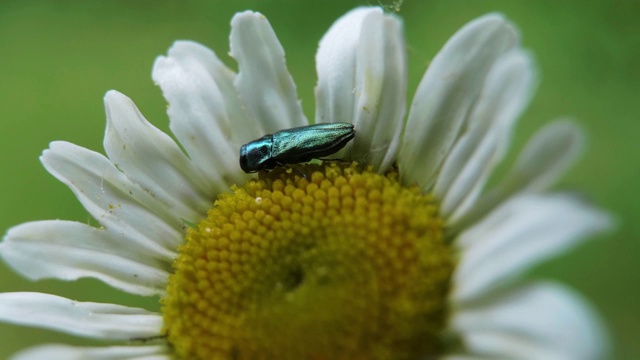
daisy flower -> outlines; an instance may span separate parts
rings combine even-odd
[[[403,359],[598,359],[607,351],[603,330],[587,304],[564,286],[550,282],[519,283],[514,281],[528,269],[610,226],[610,216],[571,195],[546,191],[575,160],[583,143],[581,132],[571,121],[555,121],[534,135],[503,179],[485,190],[488,178],[507,152],[515,123],[530,99],[536,80],[532,58],[519,44],[518,31],[501,14],[488,14],[467,24],[448,41],[430,64],[407,111],[407,67],[401,20],[376,8],[357,8],[336,21],[321,41],[318,49],[315,123],[352,122],[357,136],[337,157],[347,160],[291,165],[253,176],[241,172],[237,155],[241,145],[269,133],[308,124],[286,66],[283,50],[265,16],[252,12],[239,13],[231,21],[230,54],[238,63],[237,73],[225,66],[212,51],[197,43],[181,40],[154,63],[153,76],[169,104],[170,127],[176,140],[149,124],[130,99],[113,90],[105,95],[107,126],[104,143],[105,155],[66,142],[54,141],[40,158],[47,170],[71,189],[100,227],[64,220],[35,221],[10,228],[0,246],[0,255],[14,269],[30,279],[57,278],[65,281],[91,276],[127,293],[160,296],[161,313],[115,304],[80,302],[44,293],[0,293],[0,319],[5,322],[46,328],[104,341],[105,347],[76,347],[60,344],[43,345],[19,352],[14,359]]]

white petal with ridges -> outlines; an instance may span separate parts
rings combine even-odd
[[[57,296],[40,293],[16,292],[18,293],[0,293],[0,320],[6,322],[27,326],[31,326],[50,329],[78,336],[107,340],[126,340],[139,339],[159,336],[162,326],[162,315],[142,309],[111,304],[84,302],[79,302]]]
[[[212,199],[219,193],[228,190],[228,183],[238,183],[247,177],[239,170],[238,157],[240,146],[247,141],[257,138],[260,133],[256,127],[256,121],[247,114],[234,85],[236,75],[218,59],[214,52],[198,43],[187,41],[177,41],[170,49],[167,56],[158,57],[154,63],[152,75],[153,79],[160,87],[169,104],[167,112],[171,121],[169,126],[203,176],[208,183],[207,196]]]
[[[239,72],[235,81],[235,85],[247,109],[255,120],[253,126],[261,129],[263,134],[308,124],[297,96],[295,84],[286,67],[284,51],[268,21],[261,13],[247,11],[235,15],[231,21],[232,28],[230,37],[231,55],[238,63]],[[250,141],[255,139],[246,139]]]
[[[609,215],[582,202],[577,198],[563,194],[553,195],[523,195],[512,199],[496,209],[479,223],[459,235],[457,243],[461,250],[462,255],[454,276],[453,298],[458,302],[472,301],[483,296],[492,289],[520,275],[526,270],[543,260],[562,252],[582,241],[588,236],[611,228],[612,221]]]
[[[557,284],[543,283],[525,287],[507,294],[502,294],[494,300],[481,303],[475,306],[456,309],[451,322],[451,330],[459,334],[465,347],[470,354],[484,358],[535,360],[541,359],[556,360],[567,360],[571,359],[590,360],[602,359],[607,352],[607,341],[602,325],[593,312],[583,300],[564,287]]]
[[[504,188],[502,191],[505,196],[509,196],[514,193],[516,189],[523,191],[540,190],[544,189],[552,184],[565,173],[568,168],[577,160],[584,147],[584,136],[576,124],[570,121],[565,120],[554,122],[546,126],[536,133],[528,143],[520,155],[515,164],[504,178],[500,186]]]
[[[450,154],[445,160],[434,189],[435,195],[442,200],[441,211],[445,217],[451,216],[450,221],[454,221],[472,206],[494,168],[504,157],[509,146],[514,124],[530,100],[535,82],[532,59],[522,50],[516,49],[506,53],[495,62],[486,79],[479,97],[474,105],[468,120],[468,129],[453,147]]]
[[[584,146],[584,137],[580,129],[573,122],[564,120],[552,123],[539,130],[528,143],[509,172],[497,186],[481,196],[471,209],[459,219],[452,221],[452,226],[457,229],[465,227],[483,216],[505,200],[519,193],[540,191],[546,189],[565,173],[578,158]]]
[[[174,257],[177,247],[182,241],[182,220],[171,214],[165,206],[146,191],[133,183],[103,155],[70,143],[58,141],[50,143],[50,149],[44,151],[41,161],[48,171],[71,189],[88,212],[114,236],[120,236],[135,244],[141,249],[149,251],[151,255],[171,262]]]
[[[405,49],[401,21],[394,16],[384,15],[380,8],[359,8],[348,13],[336,22],[322,39],[317,55],[318,84],[316,88],[316,122],[352,122],[356,125],[357,136],[347,148],[348,157],[371,165],[381,172],[386,171],[395,159],[403,124],[403,119],[406,109],[406,90],[407,82]]]
[[[0,254],[5,261],[18,272],[32,280],[51,278],[63,280],[75,280],[85,277],[97,278],[114,287],[130,293],[141,295],[155,295],[164,293],[170,269],[170,263],[151,258],[143,251],[136,249],[121,238],[114,238],[103,229],[97,229],[81,223],[56,220],[23,223],[9,230],[0,246]]]
[[[110,160],[127,175],[130,180],[145,189],[176,216],[194,223],[201,219],[210,207],[212,200],[206,197],[207,191],[206,181],[182,151],[172,139],[148,122],[129,98],[115,91],[109,91],[105,97],[105,106],[107,114],[107,128],[105,134],[104,144],[105,150]]]
[[[159,345],[123,346],[95,347],[77,347],[59,344],[48,344],[34,347],[24,350],[11,356],[10,360],[32,360],[53,359],[76,360],[167,360],[171,359],[171,353],[167,346]]]
[[[472,106],[480,93],[485,77],[498,58],[518,45],[518,33],[501,15],[489,14],[473,21],[466,25],[453,36],[436,56],[422,79],[412,103],[398,159],[402,181],[408,184],[417,184],[427,192],[432,187],[444,159],[460,135]]]
[[[354,117],[355,103],[356,99],[353,95],[356,76],[356,49],[360,39],[363,19],[372,14],[380,14],[381,10],[377,8],[362,7],[353,10],[338,19],[321,39],[316,57],[316,67],[318,75],[318,83],[316,87],[316,123],[351,122]]]

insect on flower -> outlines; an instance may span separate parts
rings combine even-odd
[[[355,135],[354,125],[347,123],[324,123],[293,128],[280,131],[273,134],[269,134],[243,145],[240,150],[240,167],[244,172],[249,173],[273,169],[278,166],[301,163],[333,154],[343,148]]]

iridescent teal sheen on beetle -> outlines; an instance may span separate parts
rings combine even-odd
[[[249,173],[273,169],[277,166],[307,162],[313,159],[321,158],[335,153],[344,147],[355,135],[354,125],[347,123],[323,123],[284,130],[261,137],[242,146],[240,150],[240,167],[244,172]]]

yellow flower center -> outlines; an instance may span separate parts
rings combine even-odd
[[[162,300],[166,335],[179,359],[290,359],[294,360],[381,359],[418,359],[441,353],[442,333],[447,315],[446,298],[454,265],[453,249],[443,240],[443,221],[438,216],[438,208],[432,196],[423,194],[415,187],[404,187],[399,184],[396,172],[380,175],[356,165],[339,165],[333,162],[320,165],[308,164],[297,168],[306,178],[291,169],[278,169],[220,196],[206,218],[188,232],[170,277],[166,297]]]

